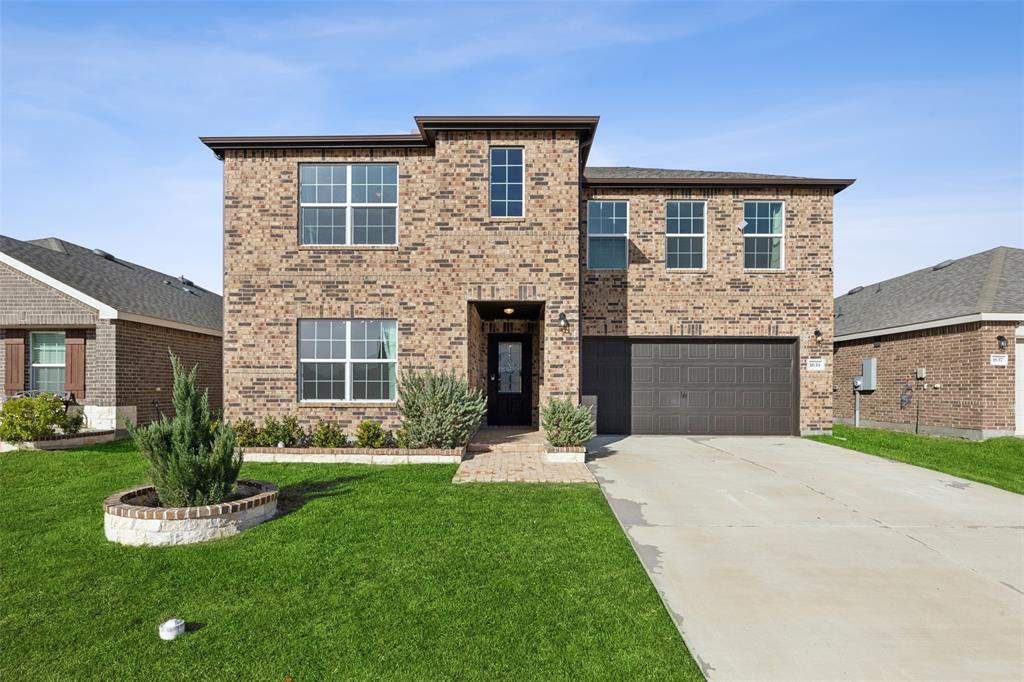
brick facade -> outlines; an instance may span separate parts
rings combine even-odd
[[[580,148],[573,131],[440,132],[433,149],[359,149],[228,151],[224,160],[225,212],[225,415],[231,419],[297,412],[305,425],[325,418],[349,428],[364,419],[381,420],[391,429],[399,423],[394,403],[331,405],[299,403],[297,389],[297,320],[304,318],[355,318],[398,319],[398,370],[432,367],[480,379],[479,352],[486,344],[467,304],[474,301],[543,301],[545,318],[538,323],[545,349],[539,365],[538,400],[554,396],[577,397],[579,384],[579,276],[578,227]],[[399,170],[398,246],[386,247],[302,247],[298,237],[298,167],[301,162],[397,162]],[[490,219],[488,203],[488,153],[490,144],[515,144],[525,148],[526,216],[521,219]],[[560,312],[571,322],[566,330],[559,326]]]
[[[1015,427],[1015,373],[1017,369],[1015,322],[977,322],[876,337],[837,342],[835,346],[835,414],[837,422],[852,423],[854,415],[853,377],[861,374],[861,363],[865,357],[876,357],[876,391],[861,394],[861,425],[913,431],[917,425],[922,433],[978,438],[1013,434]],[[995,367],[990,364],[990,355],[1000,353],[1009,355],[1009,367]],[[927,369],[927,379],[916,381],[915,374],[918,367]],[[1006,350],[998,349],[997,338],[1000,334],[1008,339]],[[900,398],[906,393],[911,396],[910,404],[903,407]]]
[[[776,189],[747,188],[649,189],[588,188],[584,199],[629,201],[629,269],[612,271],[583,270],[583,336],[653,337],[703,336],[787,337],[798,339],[800,352],[800,432],[829,431],[832,421],[831,337],[833,309],[832,190],[796,188]],[[743,269],[744,240],[741,228],[745,200],[781,200],[785,202],[785,269],[775,272],[748,272]],[[673,271],[666,268],[666,204],[670,200],[707,201],[707,260],[704,272]],[[581,206],[581,254],[586,263],[586,203]],[[826,371],[805,371],[808,357],[825,358]],[[820,341],[815,340],[815,329],[822,332]]]
[[[76,331],[85,335],[85,396],[75,396],[85,409],[87,419],[105,422],[100,426],[114,426],[115,415],[135,415],[139,422],[146,423],[157,416],[157,408],[171,414],[170,397],[172,379],[167,350],[171,349],[180,356],[187,367],[199,364],[199,387],[209,389],[211,406],[220,410],[222,389],[220,337],[121,320],[98,319],[96,310],[4,264],[0,265],[0,367],[4,367],[4,338],[17,336],[26,340],[25,377],[27,385],[30,375],[29,333],[43,330]],[[0,384],[0,399],[6,397]]]
[[[579,132],[571,130],[439,130],[428,148],[223,148],[224,176],[225,325],[224,348],[225,415],[228,419],[297,413],[305,426],[324,418],[350,429],[363,419],[381,420],[389,429],[399,425],[394,403],[301,403],[298,398],[297,326],[300,319],[397,319],[398,371],[430,367],[457,372],[477,388],[487,387],[487,335],[496,331],[495,323],[482,321],[473,302],[542,302],[542,319],[534,324],[534,423],[539,405],[554,395],[579,400],[581,339],[583,335],[775,337],[797,339],[800,351],[800,429],[804,432],[829,431],[832,421],[832,188],[758,185],[699,189],[584,189]],[[302,246],[299,242],[299,164],[318,162],[396,162],[399,170],[398,246]],[[593,272],[586,270],[586,200],[594,197],[630,200],[630,265],[627,271]],[[702,273],[669,272],[665,265],[665,200],[678,198],[708,201],[708,268]],[[785,271],[769,273],[743,272],[743,200],[781,199],[786,202]],[[488,208],[489,145],[522,145],[525,159],[525,218],[491,219]],[[826,372],[806,372],[802,369],[808,357],[825,358]]]

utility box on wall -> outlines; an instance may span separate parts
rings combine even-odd
[[[862,361],[861,384],[859,388],[860,391],[872,391],[876,390],[876,375],[877,359],[874,357],[868,357]]]

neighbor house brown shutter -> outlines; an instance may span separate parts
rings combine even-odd
[[[81,402],[85,396],[85,343],[84,332],[68,331],[65,337],[65,391],[72,393],[77,402]]]
[[[20,337],[4,338],[5,354],[4,391],[7,397],[25,390],[25,345],[24,338]]]

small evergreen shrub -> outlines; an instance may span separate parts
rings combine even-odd
[[[591,410],[589,406],[574,404],[571,400],[551,399],[544,406],[541,413],[541,420],[547,439],[555,447],[581,447],[594,435]]]
[[[482,391],[471,389],[466,381],[449,372],[438,372],[428,370],[423,372],[409,371],[403,372],[399,388],[399,408],[404,436],[410,447],[421,448],[453,448],[465,445],[480,423],[486,411],[486,398]]]
[[[234,422],[233,427],[236,439],[236,445],[240,447],[251,447],[257,445],[257,440],[259,435],[259,431],[252,420],[245,417]]]
[[[258,431],[255,445],[266,447],[277,447],[280,442],[285,447],[295,447],[301,442],[305,434],[298,424],[297,418],[291,415],[286,415],[280,420],[272,416],[265,417],[262,427]]]
[[[357,427],[355,446],[359,448],[375,449],[385,447],[388,440],[389,435],[383,428],[380,423],[371,421],[364,421]]]
[[[65,422],[62,428],[63,432],[68,435],[74,435],[80,432],[84,424],[84,414],[81,412],[76,412],[72,414],[65,414]]]
[[[342,448],[348,445],[347,437],[342,429],[336,425],[325,421],[320,421],[313,430],[312,435],[312,443],[314,447],[323,448]]]
[[[171,354],[170,358],[174,376],[172,400],[176,412],[173,420],[164,416],[144,427],[129,426],[129,433],[150,464],[149,472],[156,490],[159,504],[166,507],[195,506],[219,503],[228,497],[233,490],[242,462],[241,452],[235,450],[235,434],[231,426],[222,423],[213,431],[209,425],[213,419],[209,406],[208,391],[199,394],[195,386],[197,367],[186,373],[177,357]]]
[[[68,434],[67,428],[81,428],[81,418],[76,422],[69,423],[64,404],[56,395],[46,393],[31,397],[13,398],[5,401],[0,409],[0,440],[11,442],[31,441],[55,436],[58,430]]]

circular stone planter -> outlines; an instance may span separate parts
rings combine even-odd
[[[128,545],[176,545],[189,544],[230,537],[273,517],[277,510],[278,489],[276,485],[266,482],[240,479],[236,483],[237,492],[246,497],[218,504],[192,507],[166,508],[156,507],[156,490],[151,484],[112,494],[103,502],[105,534],[108,540]]]

